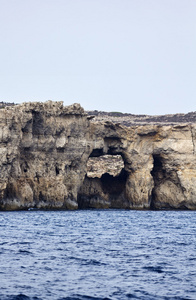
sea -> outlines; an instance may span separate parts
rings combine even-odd
[[[142,299],[146,300],[163,299],[191,299],[196,300],[196,211],[146,211],[124,210],[88,210],[66,211],[47,211],[32,210],[28,211],[0,212],[0,300],[8,300],[51,299],[56,300],[123,299]]]

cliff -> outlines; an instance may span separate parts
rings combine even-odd
[[[49,101],[45,103],[26,103],[15,106],[8,106],[0,110],[0,210],[6,210],[27,209],[32,208],[57,209],[98,208],[157,209],[196,209],[196,124],[192,122],[171,124],[156,123],[124,125],[118,122],[113,122],[105,120],[101,121],[88,115],[78,103],[64,108],[63,103]]]

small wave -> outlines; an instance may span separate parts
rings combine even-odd
[[[45,269],[47,271],[52,271],[52,268],[46,266]]]
[[[76,295],[60,298],[57,300],[91,300],[89,299],[94,300],[112,300],[111,298],[105,297],[97,297],[85,295],[81,295],[77,294]]]
[[[189,261],[195,261],[196,259],[196,257],[191,257],[187,259],[189,259]]]
[[[71,260],[79,261],[82,265],[101,265],[99,266],[103,265],[107,265],[106,263],[98,261],[94,259],[86,259],[78,257],[70,256],[71,257],[67,257]]]
[[[7,242],[2,242],[1,241],[0,246],[7,244],[9,243]]]
[[[138,297],[134,294],[129,293],[125,295],[127,296],[126,297],[129,299],[140,299],[140,297]]]
[[[170,297],[164,296],[159,296],[147,293],[147,292],[141,290],[141,291],[139,290],[134,291],[137,293],[130,293],[126,294],[126,298],[128,299],[132,299],[149,300],[158,300],[156,299],[163,300],[188,300],[188,298],[184,298],[176,296],[171,297],[169,296]]]
[[[33,253],[27,250],[23,250],[21,249],[17,252],[27,254],[31,254]]]
[[[3,300],[42,300],[42,298],[35,297],[31,297],[27,296],[24,294],[20,294],[16,295],[5,295],[7,296],[0,295],[0,299]]]
[[[85,263],[84,261],[84,264],[89,265],[98,265],[96,266],[106,265],[106,264],[101,262],[94,259],[89,259],[88,261],[87,259]]]
[[[51,255],[49,259],[51,260],[55,260],[56,258],[56,256],[52,255],[52,257]],[[57,250],[58,250],[58,249],[57,248]]]
[[[155,267],[151,266],[147,267],[143,267],[143,269],[153,272],[162,273],[164,272],[162,268],[159,266]]]

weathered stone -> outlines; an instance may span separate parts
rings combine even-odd
[[[78,103],[65,107],[62,102],[55,102],[49,101],[44,103],[25,103],[20,105],[6,107],[0,110],[0,210],[6,210],[27,209],[32,208],[59,209],[96,208],[157,209],[196,209],[196,123],[190,123],[173,125],[151,124],[126,126],[108,121],[101,122],[88,116]],[[87,170],[87,165],[90,157],[100,157],[99,164],[103,161],[104,155],[119,155],[125,163],[120,165],[116,161],[112,172],[107,164],[100,167],[101,173],[91,176]]]
[[[96,177],[101,178],[101,176],[105,173],[107,173],[113,176],[115,176],[119,175],[121,171],[124,167],[124,162],[121,156],[122,155],[102,155],[104,156],[96,157],[90,157],[87,163],[87,176],[90,177],[94,178]]]

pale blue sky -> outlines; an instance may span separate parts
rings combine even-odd
[[[21,102],[30,101],[63,100],[65,105],[76,102],[81,104],[86,110],[98,110],[127,112],[137,114],[159,114],[196,111],[196,0],[0,0],[0,101]]]

